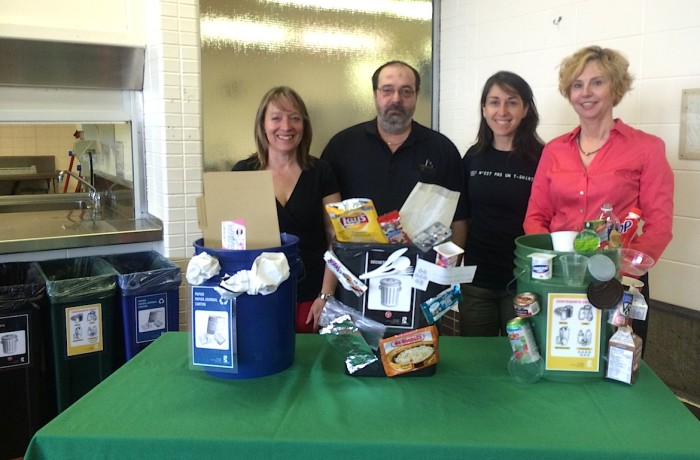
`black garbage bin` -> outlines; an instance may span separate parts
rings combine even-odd
[[[339,286],[336,291],[336,296],[339,301],[361,312],[365,316],[386,326],[385,338],[391,336],[428,326],[428,322],[421,308],[421,303],[437,295],[448,287],[429,282],[426,290],[422,291],[412,287],[410,280],[413,274],[412,269],[392,275],[368,279],[364,281],[368,289],[360,298]],[[424,252],[412,245],[340,242],[334,241],[332,245],[332,251],[344,266],[356,276],[366,273],[378,268],[395,252],[400,250],[404,251],[402,255],[409,259],[413,269],[420,258],[434,263],[436,256],[434,249]],[[353,374],[357,376],[380,376],[385,375],[381,362],[376,362]],[[429,376],[435,373],[436,366],[431,366],[412,373],[411,376]]]
[[[53,346],[52,361],[56,384],[56,405],[59,413],[64,410],[112,373],[114,369],[113,349],[114,335],[114,317],[116,290],[116,270],[101,257],[82,257],[80,258],[45,261],[37,264],[46,285],[46,291],[50,304],[51,341]]]
[[[55,414],[50,401],[51,387],[46,362],[43,329],[46,324],[42,317],[45,313],[45,284],[34,264],[28,263],[2,263],[0,267],[0,404],[2,416],[2,428],[0,428],[0,457],[7,458],[22,457],[34,433]]]
[[[130,359],[165,332],[179,330],[179,287],[181,283],[181,269],[156,251],[141,252],[106,256],[105,260],[116,269],[121,309],[121,327],[116,328],[123,332],[125,359]]]
[[[447,287],[430,282],[426,291],[421,291],[411,287],[409,280],[414,272],[410,271],[389,277],[370,278],[364,282],[369,287],[364,296],[358,297],[341,287],[337,289],[336,296],[343,303],[360,311],[365,316],[381,323],[387,327],[387,336],[394,335],[411,330],[427,326],[428,323],[420,307],[420,303],[438,294]],[[432,250],[424,253],[413,246],[395,244],[353,243],[333,241],[332,250],[341,262],[356,276],[369,272],[379,267],[395,251],[405,249],[403,256],[408,257],[413,268],[419,258],[434,262],[436,253]]]

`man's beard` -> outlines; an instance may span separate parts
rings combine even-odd
[[[400,134],[406,131],[411,126],[412,114],[408,114],[404,107],[399,105],[391,105],[384,112],[378,111],[378,122],[381,128],[388,133],[393,134]],[[389,111],[397,111],[401,113],[388,114]]]

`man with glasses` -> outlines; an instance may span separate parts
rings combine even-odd
[[[421,125],[413,120],[420,84],[420,76],[414,68],[401,61],[390,61],[379,67],[372,76],[375,103],[377,114],[375,119],[347,128],[332,137],[322,154],[322,158],[330,163],[337,177],[343,199],[352,198],[369,198],[373,200],[379,215],[400,209],[404,202],[418,182],[436,184],[451,190],[461,192],[463,185],[462,160],[457,148],[447,137],[438,132]],[[452,227],[454,241],[464,241],[466,237],[466,221],[463,216],[456,215]]]

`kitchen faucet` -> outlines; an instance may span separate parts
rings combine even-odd
[[[66,175],[69,175],[74,178],[90,190],[89,196],[93,202],[94,207],[93,210],[95,218],[101,216],[101,197],[99,193],[94,186],[83,178],[76,174],[72,172],[67,170],[59,171],[58,178],[58,183],[61,183]]]

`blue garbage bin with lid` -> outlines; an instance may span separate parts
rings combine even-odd
[[[154,251],[131,253],[105,256],[105,260],[118,271],[117,280],[119,292],[126,361],[130,359],[165,332],[179,330],[179,295],[178,290],[181,284],[181,269],[159,253]]]
[[[52,363],[56,384],[56,406],[59,413],[64,410],[112,373],[114,369],[114,319],[117,271],[101,257],[81,257],[79,258],[44,261],[37,264],[39,270],[46,285],[46,291],[49,301],[52,344]]]
[[[45,284],[34,263],[0,263],[0,406],[2,410],[2,429],[0,429],[0,451],[9,458],[22,457],[34,433],[55,415],[50,396],[52,388],[48,371],[46,367],[44,335],[46,307]]]
[[[217,367],[205,367],[206,372],[216,377],[231,379],[244,379],[266,376],[283,371],[293,364],[295,352],[296,281],[301,268],[301,261],[298,254],[299,237],[282,232],[281,237],[282,247],[250,250],[229,250],[204,247],[202,238],[194,242],[195,255],[204,252],[218,259],[221,266],[221,274],[200,285],[192,287],[193,305],[193,349],[200,346],[197,341],[196,314],[220,303],[225,303],[213,288],[219,285],[221,277],[226,274],[232,275],[242,270],[250,270],[256,258],[264,252],[284,253],[290,268],[290,277],[280,284],[275,292],[268,295],[256,295],[240,294],[235,300],[227,302],[235,302],[235,333],[237,365],[232,367],[233,372],[217,371]],[[203,303],[201,311],[199,303]]]

